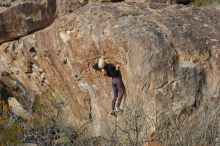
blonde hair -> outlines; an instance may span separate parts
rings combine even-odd
[[[105,62],[103,57],[101,57],[98,62],[98,67],[101,69],[103,69],[105,65]]]

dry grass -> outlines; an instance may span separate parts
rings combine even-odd
[[[4,102],[2,103],[3,107],[4,114],[1,116],[0,117],[0,146],[11,145],[20,144],[21,142],[20,138],[22,137],[23,133],[24,132],[22,128],[17,121],[13,122],[12,116],[11,113],[8,113],[9,110],[7,104]]]
[[[208,101],[207,101],[203,103],[199,109],[195,109],[192,113],[188,113],[180,115],[173,115],[171,110],[170,113],[164,114],[159,115],[157,126],[158,138],[163,145],[174,145],[189,146],[210,145],[219,145],[220,128],[220,105],[217,105]]]
[[[41,145],[52,145],[54,141],[60,138],[66,138],[70,140],[75,140],[77,136],[76,130],[72,127],[62,126],[59,124],[57,122],[62,114],[62,108],[66,105],[64,104],[63,103],[62,98],[58,96],[52,96],[48,94],[48,95],[41,98],[37,102],[34,108],[33,120],[28,122],[27,122],[21,118],[9,112],[4,115],[5,116],[0,117],[0,146],[11,145],[22,143],[35,143]]]
[[[208,6],[213,5],[220,4],[220,0],[193,0],[192,4],[195,6]]]

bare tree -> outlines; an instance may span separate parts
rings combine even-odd
[[[149,127],[155,126],[153,120],[149,118],[145,112],[143,105],[143,104],[144,103],[139,100],[137,100],[134,105],[129,106],[122,114],[118,113],[115,118],[114,124],[114,128],[109,128],[109,140],[107,144],[105,145],[112,145],[116,146],[120,145],[133,146],[142,146],[143,144],[155,139],[156,137],[153,136],[148,134],[152,131],[148,131]]]

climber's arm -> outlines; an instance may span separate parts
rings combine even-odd
[[[97,63],[93,65],[93,69],[98,70],[96,71],[100,71],[102,70],[98,67],[98,63]]]
[[[103,76],[107,76],[107,73],[105,69],[103,69],[105,68],[101,69],[98,67],[98,63],[97,63],[93,65],[93,69],[95,69],[97,71],[101,71],[101,72]]]

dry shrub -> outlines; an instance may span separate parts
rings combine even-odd
[[[220,4],[220,0],[193,0],[192,4],[196,6],[206,6]]]
[[[54,140],[56,140],[63,137],[67,137],[68,139],[72,141],[77,137],[77,133],[73,127],[63,126],[59,124],[59,120],[60,120],[62,115],[62,111],[64,107],[69,105],[65,102],[64,97],[59,94],[55,94],[53,95],[49,94],[45,94],[44,96],[38,98],[38,99],[34,105],[33,110],[33,117],[34,117],[30,124],[26,123],[21,124],[25,130],[25,132],[23,136],[23,141],[26,142],[36,143],[40,145],[52,145]]]
[[[114,129],[109,127],[108,131],[109,135],[108,142],[104,145],[109,146],[141,146],[146,143],[156,139],[154,135],[154,131],[148,130],[155,126],[155,124],[153,121],[146,113],[144,109],[143,102],[140,101],[142,100],[136,100],[138,101],[134,101],[132,105],[128,106],[122,114],[118,114],[115,118],[115,122],[113,124]]]
[[[20,144],[22,142],[21,140],[23,133],[24,132],[22,128],[19,124],[18,122],[14,121],[13,116],[13,114],[9,112],[9,110],[7,105],[8,104],[3,101],[0,102],[2,102],[4,114],[1,116],[0,117],[0,146],[4,146],[11,145]]]
[[[181,115],[175,115],[173,111],[171,111],[164,113],[158,115],[157,124],[157,130],[158,138],[163,145],[176,145],[189,146],[210,145],[219,145],[220,127],[220,105],[215,105],[217,104],[210,102],[212,101],[206,101],[199,107],[201,108],[191,110],[191,112],[182,113]]]

